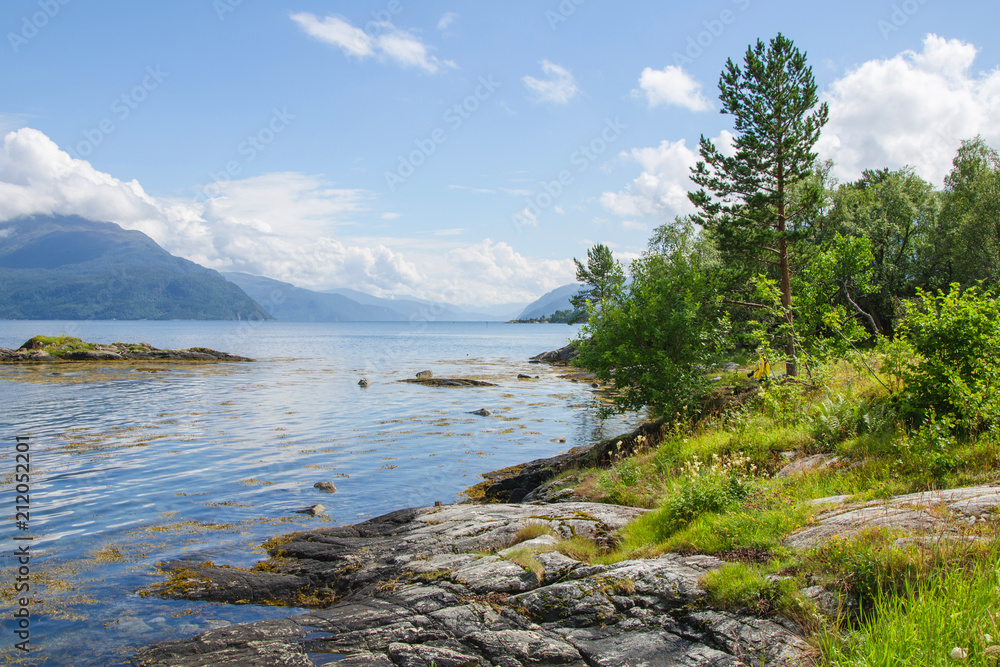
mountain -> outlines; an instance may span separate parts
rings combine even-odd
[[[340,294],[318,292],[300,288],[288,283],[244,273],[222,273],[224,277],[234,283],[256,300],[278,321],[301,322],[383,321],[396,321],[403,319],[394,311],[367,300],[361,302]],[[357,292],[360,296],[368,297],[365,293]]]
[[[217,272],[169,254],[143,233],[123,229],[115,223],[90,221],[76,216],[36,216],[0,223],[0,319],[194,319],[203,320],[272,319],[261,307],[234,284],[227,281]]]
[[[498,315],[479,312],[471,312],[451,305],[414,298],[387,299],[373,296],[356,290],[345,288],[340,288],[325,292],[331,294],[338,294],[367,305],[377,305],[391,310],[397,314],[396,319],[406,321],[416,320],[435,321],[502,321],[506,319]]]
[[[534,302],[528,305],[515,319],[520,320],[527,320],[550,316],[557,311],[574,309],[569,299],[583,289],[584,286],[578,283],[573,283],[555,289],[544,295]]]

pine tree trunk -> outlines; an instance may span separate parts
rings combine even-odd
[[[793,320],[793,314],[791,306],[791,291],[788,243],[785,236],[786,226],[786,216],[784,196],[784,170],[779,157],[778,172],[778,193],[779,197],[778,206],[779,258],[781,301],[785,321],[789,329],[785,343],[786,363],[786,376],[791,377],[797,377],[797,366],[795,357],[794,334],[792,330]]]
[[[794,335],[791,329],[793,322],[793,314],[791,306],[791,295],[790,272],[788,253],[788,245],[786,239],[781,238],[779,242],[779,262],[780,274],[781,302],[784,313],[784,318],[789,328],[785,344],[786,362],[786,376],[791,377],[797,377],[797,365],[795,356]]]

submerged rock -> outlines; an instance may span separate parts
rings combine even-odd
[[[406,379],[400,381],[402,382],[420,384],[429,386],[448,387],[492,387],[497,385],[487,382],[478,380],[463,378],[431,378]]]
[[[324,505],[320,504],[316,504],[297,510],[292,510],[296,513],[302,514],[306,514],[314,516],[324,513],[326,509]]]

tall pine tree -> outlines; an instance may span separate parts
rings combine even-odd
[[[733,115],[736,134],[733,144],[734,153],[729,157],[702,135],[700,142],[701,159],[692,170],[691,179],[702,188],[688,197],[699,210],[698,221],[715,234],[722,256],[737,262],[755,261],[776,269],[779,279],[782,309],[789,331],[793,322],[791,280],[792,265],[791,248],[807,236],[809,221],[823,194],[812,175],[817,156],[812,150],[829,115],[826,103],[816,108],[818,97],[812,71],[792,41],[779,34],[766,45],[761,40],[747,50],[742,68],[729,59],[719,81],[722,113]],[[796,376],[794,337],[789,333],[785,345],[787,375]]]

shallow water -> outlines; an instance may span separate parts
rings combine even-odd
[[[195,365],[144,363],[101,366],[62,364],[0,367],[0,499],[6,510],[0,518],[0,663],[92,665],[121,663],[139,646],[188,635],[225,624],[288,615],[288,609],[166,601],[136,593],[164,578],[155,563],[183,557],[244,567],[266,556],[258,544],[273,536],[293,530],[351,523],[404,507],[456,502],[462,489],[481,480],[481,473],[563,451],[630,428],[626,421],[597,419],[599,391],[558,377],[560,370],[526,362],[533,354],[563,346],[576,329],[562,325],[515,325],[492,323],[346,323],[326,324],[185,322],[1,322],[0,347],[16,347],[35,334],[70,334],[95,342],[144,341],[162,348],[205,346],[255,358],[256,363]],[[15,651],[12,553],[25,542],[32,546],[30,653]],[[15,523],[15,436],[30,436],[31,480],[29,531],[18,530]],[[440,388],[397,382],[427,369],[437,377],[472,377],[496,383],[498,387]],[[320,502],[327,515],[308,518],[293,511]],[[333,496],[312,488],[315,481],[333,481],[339,490]],[[484,406],[495,412],[490,418],[468,414]],[[361,376],[371,381],[367,388],[357,386]],[[518,381],[519,372],[539,378]],[[35,539],[16,543],[15,535]]]

